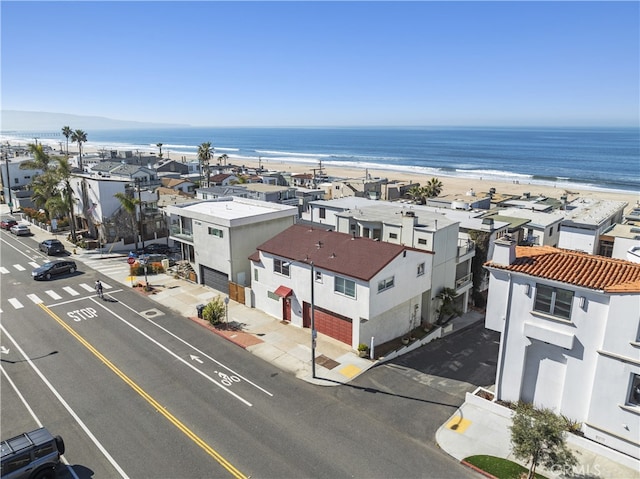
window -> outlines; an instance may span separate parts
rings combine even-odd
[[[350,297],[355,298],[356,294],[355,293],[355,282],[341,277],[335,277],[335,282],[334,291],[345,295]]]
[[[629,403],[636,406],[640,406],[640,375],[636,374],[632,374],[631,389],[629,393],[628,402]]]
[[[370,229],[368,227],[364,227],[362,231],[362,236],[366,238],[369,238],[370,236]]]
[[[316,270],[315,273],[315,281],[321,283],[322,283],[322,272]]]
[[[572,291],[552,287],[540,284],[538,284],[536,290],[536,295],[534,303],[534,310],[540,312],[566,319],[570,319],[571,315],[571,307],[574,294]]]
[[[427,243],[426,239],[422,238],[419,238],[418,240],[418,244],[422,245],[426,245]]]
[[[213,227],[208,227],[208,234],[211,235],[221,238],[223,238],[223,230],[218,229]]]
[[[254,278],[253,278],[255,282],[259,281],[259,277],[258,268],[254,268]]]
[[[378,287],[378,293],[391,288],[394,286],[394,278],[393,276],[380,281],[379,280]]]
[[[283,261],[279,259],[274,259],[274,272],[281,274],[285,276],[289,277],[290,273],[290,263]]]
[[[424,275],[425,271],[425,263],[423,262],[424,263],[420,263],[417,268],[417,276],[421,276]]]
[[[390,239],[397,239],[398,237],[397,233],[390,233],[389,236]]]
[[[326,217],[326,209],[324,208],[319,208],[319,216],[321,219],[325,219]]]

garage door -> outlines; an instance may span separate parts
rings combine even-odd
[[[201,272],[202,284],[206,285],[217,290],[228,294],[229,290],[228,283],[228,275],[219,271],[209,268],[205,266],[201,266]]]
[[[323,308],[315,307],[315,327],[318,332],[324,334],[352,346],[352,319],[327,310]],[[305,316],[310,317],[310,304],[305,302],[304,309]],[[310,324],[310,319],[305,318],[305,325]]]

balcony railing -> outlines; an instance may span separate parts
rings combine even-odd
[[[470,240],[466,240],[458,239],[458,257],[461,257],[475,250],[475,242],[474,242]]]
[[[472,282],[472,273],[470,273],[456,280],[456,291],[458,291]]]
[[[170,229],[170,235],[179,238],[184,239],[188,241],[193,242],[193,233],[191,230],[183,228],[179,226],[171,226]]]

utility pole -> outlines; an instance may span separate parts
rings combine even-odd
[[[10,209],[10,214],[13,214],[13,205],[12,200],[11,185],[10,181],[9,164],[10,161],[8,157],[8,153],[6,151],[4,155],[6,163],[6,186],[8,193],[8,205]]]
[[[143,210],[141,198],[141,191],[140,186],[141,178],[135,178],[135,182],[137,186],[138,199],[139,209],[139,218],[138,222],[139,226],[139,232],[140,240],[142,245],[142,249],[144,249],[144,240],[142,226],[143,228]]]
[[[315,289],[314,285],[315,283],[315,270],[313,261],[310,262],[311,276],[311,339],[311,344],[312,378],[316,378],[315,354],[316,342],[317,333],[315,327],[315,300],[314,295]]]

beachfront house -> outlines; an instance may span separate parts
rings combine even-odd
[[[608,230],[611,225],[622,222],[624,215],[624,209],[628,206],[627,202],[620,201],[604,200],[583,197],[574,200],[566,205],[563,210],[564,218],[561,224],[558,244],[559,248],[581,251],[591,254],[599,254],[600,237]]]
[[[513,239],[506,237],[496,241],[493,258],[485,265],[491,275],[486,314],[486,327],[501,334],[495,386],[496,399],[509,402],[524,401],[553,411],[581,424],[585,437],[636,458],[640,455],[640,264],[544,246],[536,247],[517,246]]]
[[[281,186],[258,183],[241,184],[225,186],[214,186],[207,188],[201,188],[197,190],[197,197],[201,199],[214,199],[232,196],[253,199],[259,201],[269,202],[293,206],[297,206],[299,202],[296,193],[296,188],[285,186]]]
[[[274,317],[299,327],[310,328],[312,310],[314,315],[315,330],[345,343],[356,349],[360,343],[377,345],[407,334],[420,325],[423,304],[428,301],[431,290],[432,253],[401,245],[376,241],[371,239],[303,225],[294,225],[259,245],[250,258],[252,263],[251,286],[255,307]]]
[[[168,205],[164,208],[169,222],[170,238],[180,247],[183,259],[189,262],[194,273],[194,281],[211,287],[226,294],[232,293],[231,299],[244,303],[244,287],[249,286],[251,267],[248,257],[253,253],[258,245],[296,223],[298,212],[296,207],[238,197],[224,197],[218,199]]]

